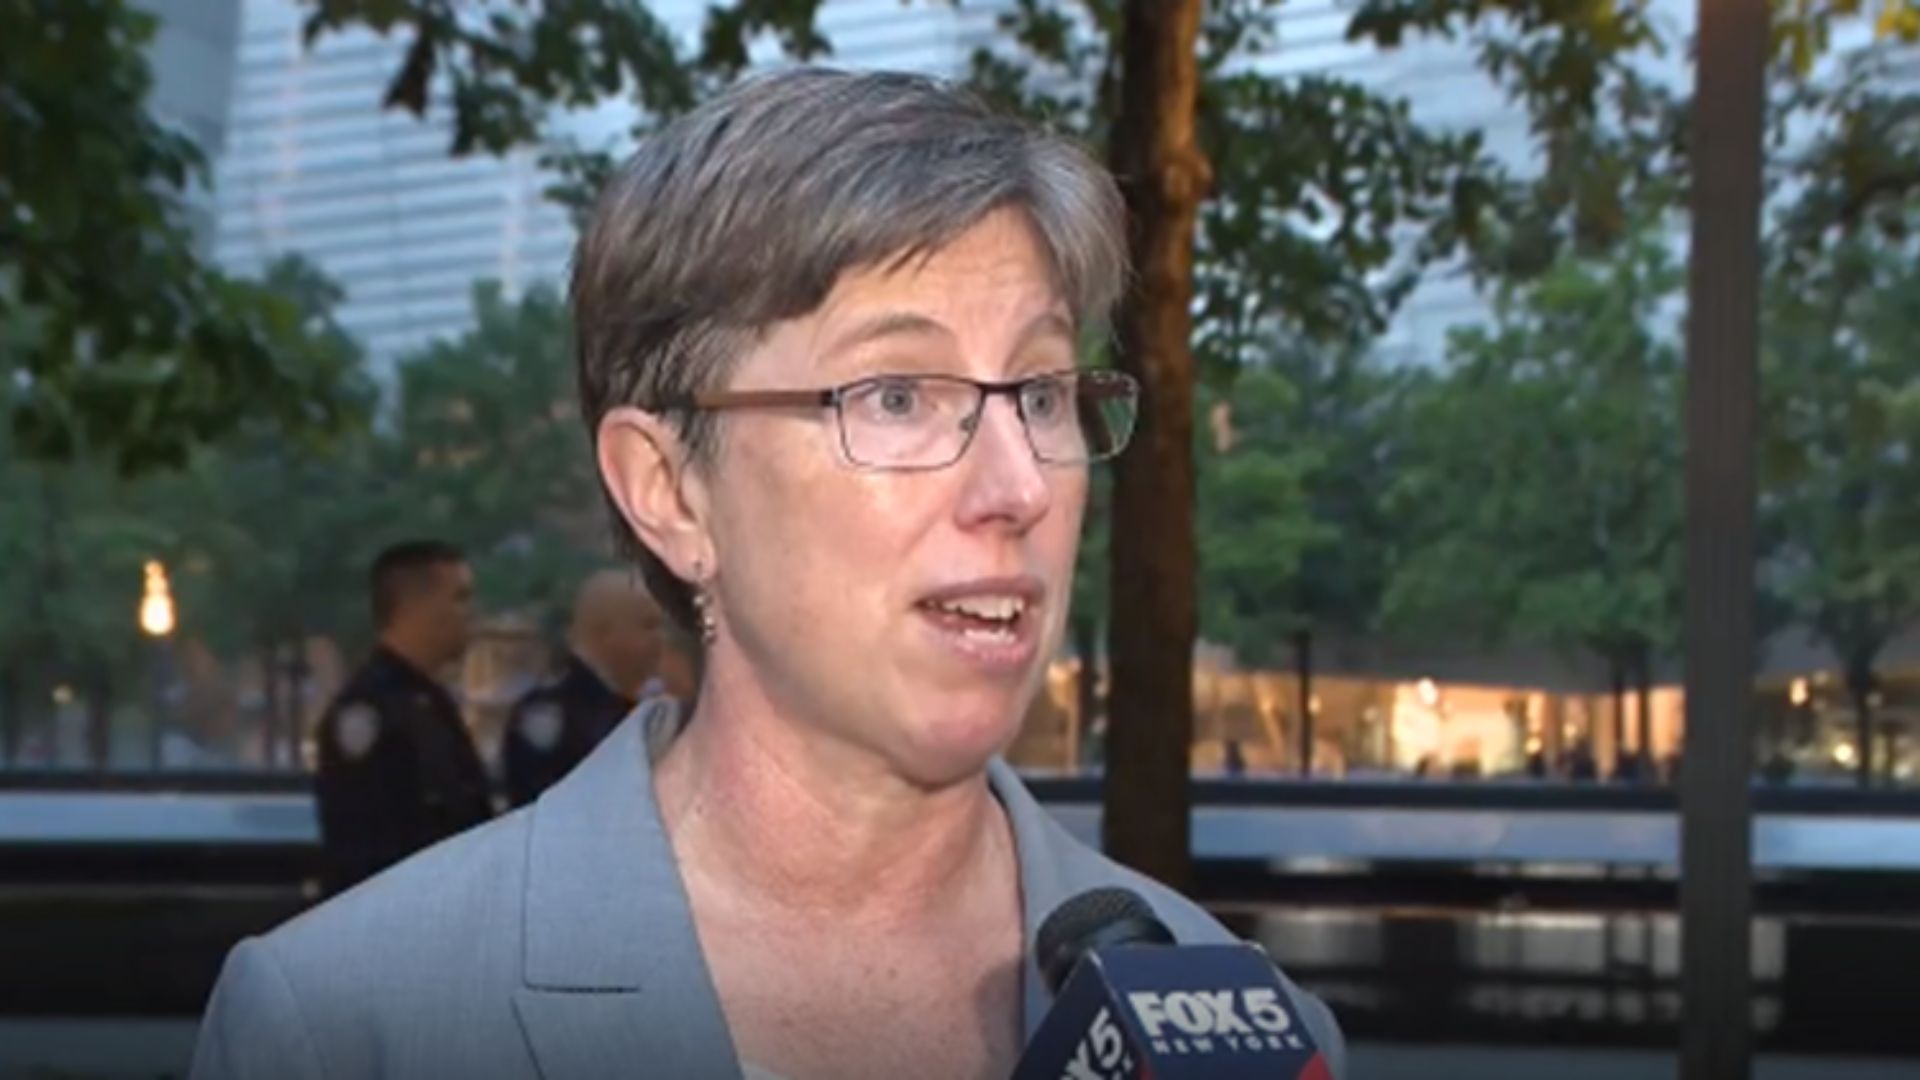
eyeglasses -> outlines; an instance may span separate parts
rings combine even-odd
[[[854,466],[878,471],[927,471],[949,467],[962,457],[976,434],[987,398],[1004,394],[1013,401],[1036,460],[1053,465],[1081,465],[1117,456],[1130,439],[1137,412],[1138,385],[1130,376],[1112,371],[1062,371],[1005,382],[984,382],[950,375],[879,375],[820,390],[750,390],[701,392],[664,401],[667,410],[712,411],[753,408],[830,408],[834,411],[844,454]]]

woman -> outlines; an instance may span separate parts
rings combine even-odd
[[[968,95],[918,77],[799,70],[747,82],[665,128],[612,180],[579,243],[573,283],[580,388],[608,500],[656,596],[705,642],[699,703],[687,728],[650,763],[632,719],[530,809],[449,842],[233,953],[207,1018],[195,1075],[414,1076],[1005,1077],[1048,1003],[1028,954],[1039,919],[1072,894],[1107,883],[1136,888],[1183,941],[1227,941],[1227,933],[1190,903],[1108,862],[1057,827],[994,755],[1012,739],[1063,628],[1090,463],[1119,452],[1131,426],[1134,389],[1124,377],[1076,370],[1077,344],[1098,331],[1123,279],[1121,208],[1113,182],[1073,146],[989,112]],[[1308,998],[1306,1024],[1340,1071],[1344,1053],[1326,1011]]]

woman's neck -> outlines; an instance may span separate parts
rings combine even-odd
[[[685,873],[744,905],[811,917],[824,914],[874,925],[908,927],[992,902],[1018,881],[1010,827],[983,774],[950,787],[929,790],[894,774],[875,756],[764,708],[752,708],[721,689],[703,690],[698,713],[655,768],[654,788],[663,822]]]

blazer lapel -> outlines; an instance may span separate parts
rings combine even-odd
[[[1024,931],[1023,999],[1027,1033],[1030,1038],[1052,1004],[1033,955],[1035,940],[1040,926],[1062,903],[1091,888],[1128,884],[1123,874],[1094,849],[1080,842],[1034,798],[1007,762],[997,758],[989,763],[988,778],[1008,817],[1017,850],[1022,896]],[[1182,941],[1180,922],[1164,910],[1159,913]],[[1151,905],[1153,894],[1146,886],[1136,886]]]
[[[988,766],[989,783],[1008,817],[1016,848],[1023,909],[1023,1018],[1028,1039],[1037,1029],[1052,1003],[1034,957],[1035,938],[1043,921],[1060,904],[1079,891],[1075,886],[1093,877],[1083,863],[1089,856],[1088,851],[1065,836],[1064,830],[1036,800],[1005,761],[995,757]]]
[[[651,790],[651,771],[637,720],[629,715],[576,770],[542,796],[533,808],[527,856],[523,985],[514,996],[516,1014],[544,1080],[583,1080],[612,1076],[740,1080],[737,1055],[698,943],[690,908]]]

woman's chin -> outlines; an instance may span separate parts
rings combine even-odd
[[[913,781],[926,787],[943,787],[964,781],[981,773],[992,758],[1002,752],[1018,733],[1018,722],[1003,715],[985,716],[950,716],[928,719],[915,728],[904,750],[907,758],[900,763]]]

